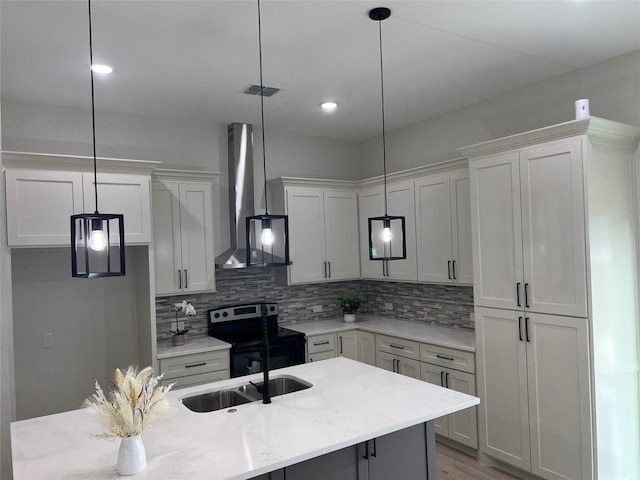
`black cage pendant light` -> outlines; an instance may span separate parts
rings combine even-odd
[[[258,13],[259,65],[260,75],[260,93],[263,161],[264,175],[264,192],[265,214],[246,217],[246,250],[247,254],[246,265],[250,267],[276,267],[289,265],[288,215],[275,215],[268,212],[265,138],[264,119],[264,91],[262,67],[261,22],[260,0],[257,1]]]
[[[406,259],[405,216],[388,216],[387,202],[386,148],[385,125],[384,83],[382,51],[382,32],[381,25],[382,21],[390,17],[390,8],[380,7],[369,10],[369,18],[378,22],[379,30],[380,65],[382,115],[382,140],[384,191],[384,216],[368,218],[369,254],[370,260],[388,261]]]
[[[95,111],[93,70],[90,68],[91,82],[91,96],[93,147],[93,163],[95,206],[95,214],[85,213],[71,216],[71,239],[72,277],[92,278],[116,276],[125,276],[124,218],[122,214],[106,214],[98,212],[96,139],[95,132]],[[90,67],[93,65],[91,11],[91,0],[88,0]]]

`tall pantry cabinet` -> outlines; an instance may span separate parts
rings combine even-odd
[[[640,129],[615,122],[591,117],[459,149],[470,161],[470,177],[478,397],[482,398],[479,410],[479,452],[486,461],[494,459],[547,479],[631,479],[640,476],[640,423],[638,366],[637,273],[637,220],[634,155],[640,135]]]

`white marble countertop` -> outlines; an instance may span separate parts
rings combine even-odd
[[[269,406],[258,401],[236,407],[235,414],[224,410],[207,413],[194,413],[179,403],[179,398],[261,379],[261,374],[247,376],[171,392],[167,396],[174,405],[174,412],[166,422],[152,427],[142,435],[147,457],[147,468],[134,478],[163,479],[220,479],[243,480],[446,415],[479,404],[477,398],[344,358],[336,358],[272,371],[272,377],[284,374],[293,375],[314,384],[310,389],[275,397]],[[85,409],[15,422],[11,426],[14,480],[53,479],[117,479],[115,466],[119,443],[89,438],[102,430],[94,415]]]
[[[395,318],[366,315],[357,315],[357,321],[349,323],[344,322],[341,318],[283,325],[287,328],[304,333],[308,336],[357,329],[361,329],[375,333],[384,334],[419,342],[432,344],[465,351],[475,352],[475,331],[466,330],[395,319]]]
[[[216,338],[205,336],[201,336],[191,338],[187,337],[185,344],[181,346],[176,346],[172,345],[171,341],[166,341],[158,342],[157,347],[157,359],[164,359],[184,355],[201,353],[232,348],[230,344]]]

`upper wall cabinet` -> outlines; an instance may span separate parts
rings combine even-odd
[[[155,170],[153,177],[153,216],[156,294],[162,295],[215,290],[212,188],[212,180],[215,175],[201,172],[189,172],[170,170]]]
[[[7,239],[9,247],[42,247],[70,245],[70,216],[76,214],[95,211],[94,177],[92,159],[81,157],[66,157],[49,155],[3,152],[3,163],[5,168],[7,223]],[[98,159],[98,204],[100,213],[124,213],[125,244],[147,244],[151,242],[150,173],[158,162],[150,162]]]
[[[368,218],[381,216],[385,214],[385,194],[383,185],[365,189],[359,192],[360,238],[361,269],[363,278],[413,281],[417,280],[415,215],[414,196],[414,180],[405,180],[387,184],[387,209],[389,215],[405,217],[406,259],[389,261],[383,260],[370,260],[369,255]],[[391,246],[396,251],[401,251],[401,244]],[[392,238],[392,242],[401,240]]]
[[[426,282],[472,284],[473,279],[473,267],[471,241],[471,228],[468,169],[461,171],[426,176],[415,181],[416,230],[417,242],[418,280]]]
[[[578,316],[587,316],[587,299],[584,190],[583,186],[582,143],[579,139],[570,139],[471,161],[471,190],[474,201],[473,223],[475,288],[474,293],[476,306],[530,310],[534,312]]]
[[[281,178],[270,182],[273,202],[277,211],[285,213],[289,216],[290,248],[290,257],[292,264],[286,269],[279,269],[278,278],[280,284],[284,281],[283,272],[288,271],[288,284],[295,284],[356,279],[360,277],[358,247],[357,200],[355,190],[351,182],[317,181],[288,178]]]

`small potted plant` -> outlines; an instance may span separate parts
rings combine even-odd
[[[355,291],[348,291],[343,293],[338,296],[338,301],[343,311],[344,315],[344,322],[351,322],[355,321],[355,314],[363,300],[362,294],[360,292],[353,290]]]
[[[182,303],[177,303],[174,305],[175,315],[175,330],[169,330],[174,334],[172,338],[172,344],[175,346],[179,346],[184,345],[186,340],[185,335],[189,330],[185,328],[184,322],[178,321],[178,312],[181,311],[185,315],[192,317],[196,315],[196,311],[192,304],[185,301],[184,299]],[[181,322],[182,324],[182,329],[181,326]]]

